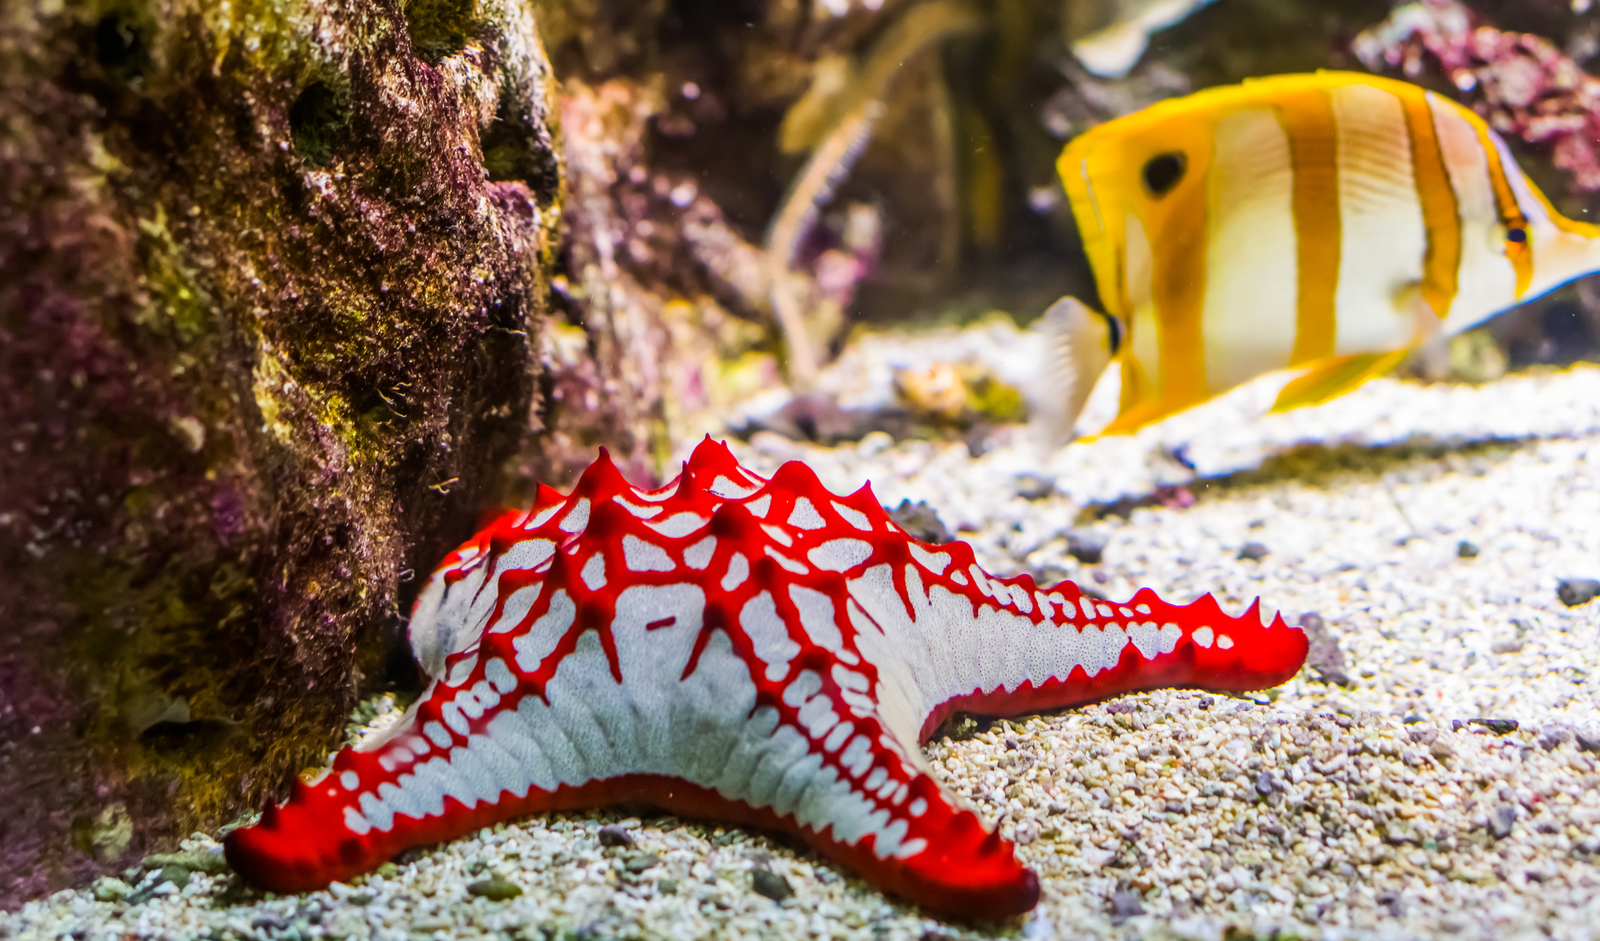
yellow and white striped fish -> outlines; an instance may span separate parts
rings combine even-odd
[[[1044,420],[1051,438],[1066,439],[1099,373],[1116,357],[1122,364],[1121,412],[1105,433],[1129,432],[1272,370],[1309,367],[1280,394],[1275,410],[1327,400],[1395,367],[1409,352],[1600,267],[1600,228],[1563,218],[1524,176],[1502,142],[1474,112],[1408,83],[1355,73],[1321,72],[1258,79],[1163,102],[1095,128],[1068,143],[1057,163],[1095,276],[1104,314],[1066,297],[1046,313],[1045,330],[1054,339]]]

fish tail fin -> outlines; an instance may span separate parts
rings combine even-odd
[[[1410,353],[1410,349],[1400,349],[1392,352],[1348,355],[1328,358],[1313,364],[1307,372],[1288,383],[1281,391],[1271,410],[1278,413],[1302,406],[1320,404],[1352,390],[1371,379],[1387,374],[1405,360]]]
[[[1076,422],[1097,381],[1119,350],[1125,332],[1120,319],[1089,307],[1074,297],[1066,296],[1053,303],[1041,317],[1039,328],[1045,347],[1045,362],[1035,389],[1034,420],[1036,432],[1046,447],[1053,449],[1074,440]]]

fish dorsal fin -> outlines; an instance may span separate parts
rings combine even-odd
[[[1122,324],[1118,319],[1094,310],[1069,295],[1058,300],[1041,316],[1039,330],[1045,345],[1045,362],[1035,389],[1034,422],[1036,433],[1046,448],[1054,449],[1074,440],[1076,422],[1097,381],[1116,353],[1123,336]]]
[[[1354,389],[1369,380],[1386,374],[1403,362],[1410,353],[1409,348],[1383,353],[1370,353],[1331,357],[1313,364],[1307,372],[1288,383],[1281,391],[1271,411],[1279,412],[1302,406],[1320,404]]]

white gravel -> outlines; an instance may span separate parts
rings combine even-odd
[[[50,938],[1600,938],[1600,757],[1580,746],[1595,744],[1600,699],[1600,600],[1567,609],[1555,596],[1558,578],[1600,578],[1600,367],[1512,376],[1481,388],[1381,381],[1315,409],[1261,417],[1275,390],[1266,382],[1128,437],[1076,444],[1044,462],[1020,429],[1002,429],[976,459],[964,443],[893,442],[876,435],[857,446],[824,450],[760,435],[739,453],[753,468],[802,457],[836,490],[852,489],[868,477],[885,505],[925,499],[997,575],[1026,570],[1076,578],[1114,598],[1145,584],[1177,602],[1209,591],[1237,611],[1258,594],[1292,620],[1313,612],[1341,649],[1349,686],[1311,679],[1312,670],[1277,692],[1244,700],[1175,690],[1127,697],[1059,716],[1000,723],[964,741],[932,741],[927,750],[946,783],[1021,844],[1018,854],[1041,874],[1045,896],[1025,921],[976,929],[929,920],[803,851],[754,835],[670,819],[623,819],[610,814],[535,818],[494,828],[348,886],[291,898],[269,898],[196,870],[185,889],[159,886],[161,869],[97,886],[106,900],[127,888],[150,898],[97,901],[93,893],[68,891],[0,916],[0,936]],[[1069,555],[1066,532],[1106,538],[1103,563],[1086,566]],[[782,875],[796,891],[780,904],[751,891],[757,867]],[[468,896],[466,887],[498,875],[523,890],[506,902]],[[605,848],[598,842],[601,824],[620,824],[635,840],[634,847]],[[1016,494],[1022,474],[1055,493],[1031,502]],[[199,869],[216,845],[200,835],[185,845]],[[1520,725],[1508,733],[1462,720],[1513,719]],[[1259,561],[1239,558],[1240,548],[1257,542],[1267,552]]]

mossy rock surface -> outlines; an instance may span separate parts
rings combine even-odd
[[[90,880],[281,795],[295,772],[325,760],[357,695],[380,678],[417,584],[506,484],[500,469],[528,449],[541,373],[538,356],[558,208],[559,168],[549,124],[551,76],[527,8],[494,0],[400,4],[69,0],[16,4],[0,15],[0,514],[0,907]]]

